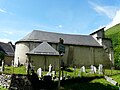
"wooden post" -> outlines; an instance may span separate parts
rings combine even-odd
[[[30,56],[28,56],[28,65],[27,74],[30,75],[30,71],[29,73],[30,69]]]
[[[60,82],[61,70],[61,55],[59,53],[59,75],[58,86],[58,90],[60,90]]]
[[[58,90],[60,90],[60,82],[61,70],[61,56],[64,52],[65,54],[65,46],[63,44],[64,40],[61,38],[59,38],[59,50],[58,48],[59,54],[59,75],[58,86]]]

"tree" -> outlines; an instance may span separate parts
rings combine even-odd
[[[0,66],[2,66],[2,61],[3,61],[5,57],[5,53],[2,51],[0,51]]]

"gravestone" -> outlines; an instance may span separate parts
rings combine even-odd
[[[97,69],[94,65],[94,73],[96,73]]]
[[[105,79],[112,84],[117,86],[118,84],[118,82],[117,82],[110,77],[106,76],[104,76]]]
[[[82,66],[80,70],[80,71],[85,73],[85,66]]]
[[[99,64],[98,68],[98,72],[99,74],[103,74],[103,65],[101,64]]]
[[[49,68],[49,74],[52,70],[52,65],[50,63]]]
[[[89,72],[94,73],[94,66],[92,65],[91,64],[90,69],[91,71]]]
[[[91,69],[91,73],[96,73],[97,69],[95,66],[91,65],[90,67]]]
[[[55,77],[55,71],[52,71],[52,77]]]
[[[2,61],[2,67],[1,72],[5,71],[4,70],[4,61]]]
[[[76,66],[73,67],[73,69],[76,76]]]
[[[37,74],[40,79],[42,76],[42,68],[40,68],[37,70]]]

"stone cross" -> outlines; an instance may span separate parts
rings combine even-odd
[[[50,63],[49,68],[49,74],[52,70],[52,65]]]

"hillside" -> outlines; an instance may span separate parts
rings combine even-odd
[[[111,39],[113,44],[114,53],[115,65],[116,67],[120,67],[120,24],[118,24],[114,26],[105,31],[105,35],[106,37]]]
[[[116,34],[116,33],[120,32],[120,23],[106,30],[105,34],[108,35]]]

